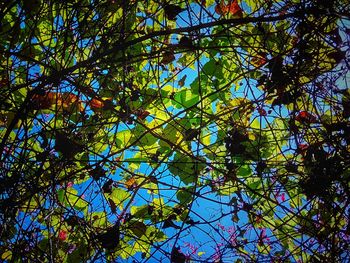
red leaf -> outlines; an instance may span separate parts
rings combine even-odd
[[[296,120],[302,123],[306,123],[308,124],[312,123],[316,123],[317,121],[316,117],[313,115],[306,111],[302,111],[296,116],[295,120]]]
[[[258,67],[263,65],[266,64],[267,60],[266,57],[266,53],[262,52],[261,51],[258,55],[252,58],[251,62],[254,66]]]
[[[67,232],[63,230],[61,230],[58,235],[58,239],[62,241],[65,241],[67,238]]]
[[[299,153],[303,155],[305,154],[309,146],[308,144],[299,144],[297,147],[297,153]]]
[[[230,12],[233,15],[237,15],[238,17],[242,17],[243,13],[242,10],[238,4],[237,0],[236,0],[232,2],[230,2],[227,6],[229,14]]]

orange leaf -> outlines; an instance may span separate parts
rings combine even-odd
[[[65,110],[71,113],[75,111],[76,110],[82,111],[83,110],[83,106],[78,96],[77,95],[66,92],[63,93],[58,96],[58,102],[63,108]]]
[[[89,106],[94,110],[98,110],[103,108],[104,106],[104,102],[102,100],[96,99],[95,98],[93,99],[89,102]]]
[[[233,0],[230,0],[228,4],[226,4],[224,0],[221,0],[220,4],[217,4],[215,8],[215,12],[220,15],[225,15],[229,13],[232,15],[240,17],[242,17],[243,13],[241,8],[238,3],[237,0],[231,1]]]
[[[62,104],[69,104],[74,103],[78,101],[79,101],[79,97],[77,95],[69,93],[62,93],[60,97]]]
[[[49,109],[54,105],[56,104],[56,93],[52,92],[48,92],[43,95],[39,94],[35,94],[33,95],[31,100],[33,104],[32,105],[34,109],[39,109],[37,110],[45,109]]]
[[[129,178],[125,183],[125,185],[129,190],[135,188],[137,185],[136,179],[133,177]]]
[[[215,12],[220,15],[224,15],[227,14],[228,10],[227,6],[224,1],[225,0],[222,0],[219,5],[218,3],[215,7]]]
[[[98,99],[100,98],[93,98],[90,102],[86,103],[91,107],[91,109],[95,111],[95,110],[99,111],[98,110],[106,109],[104,110],[113,109],[113,107],[112,98]]]
[[[78,96],[74,94],[67,92],[60,93],[52,92],[47,92],[44,94],[36,94],[32,96],[32,104],[34,109],[42,110],[46,109],[50,109],[54,106],[58,106],[58,110],[62,110],[63,109],[69,112],[72,112],[76,110],[82,111],[83,108]]]

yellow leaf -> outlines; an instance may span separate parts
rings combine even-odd
[[[9,251],[5,251],[1,256],[1,259],[4,260],[11,260],[12,258],[12,252],[8,250]]]
[[[153,201],[153,203],[155,207],[155,209],[162,209],[164,206],[164,202],[163,198],[154,198]]]

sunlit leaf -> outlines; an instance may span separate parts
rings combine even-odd
[[[129,199],[130,195],[131,194],[122,189],[118,188],[114,188],[112,191],[112,194],[111,192],[110,197],[114,202],[117,206],[118,207],[121,209],[123,208],[123,204]]]

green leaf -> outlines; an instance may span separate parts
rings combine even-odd
[[[194,183],[196,181],[198,173],[194,169],[194,164],[191,158],[182,154],[178,153],[176,153],[174,157],[174,160],[169,163],[168,166],[170,172],[175,175],[179,176],[182,182],[186,184]]]
[[[174,99],[174,106],[178,108],[189,107],[190,107],[196,104],[199,100],[199,96],[192,93],[192,91],[188,89],[183,89],[181,90],[175,94]]]
[[[238,169],[237,174],[237,176],[242,177],[248,177],[250,176],[252,171],[251,172],[251,168],[247,165],[243,165]]]
[[[110,193],[110,197],[116,205],[117,206],[118,206],[122,211],[124,202],[128,200],[129,199],[131,195],[126,191],[120,188],[114,188],[111,194]]]
[[[82,211],[86,212],[88,207],[88,205],[89,203],[80,196],[79,197],[78,192],[76,189],[72,188],[67,188],[66,190],[64,189],[59,189],[57,192],[58,197],[59,201],[65,205],[66,206],[70,206]]]
[[[185,205],[191,202],[192,200],[192,196],[191,191],[194,189],[191,187],[181,190],[177,191],[176,196],[178,200],[179,200],[181,205]]]
[[[107,213],[105,212],[94,212],[92,213],[91,214],[87,216],[92,219],[92,222],[94,227],[98,227],[103,228],[107,226]]]
[[[139,238],[146,234],[147,228],[147,227],[143,222],[137,221],[130,221],[128,225],[128,229],[132,231],[133,233],[134,234]]]
[[[222,79],[223,77],[222,69],[223,71],[222,64],[221,65],[220,61],[216,61],[213,59],[212,59],[206,63],[203,67],[202,70],[205,75],[210,76],[214,76],[218,78],[218,79]]]

